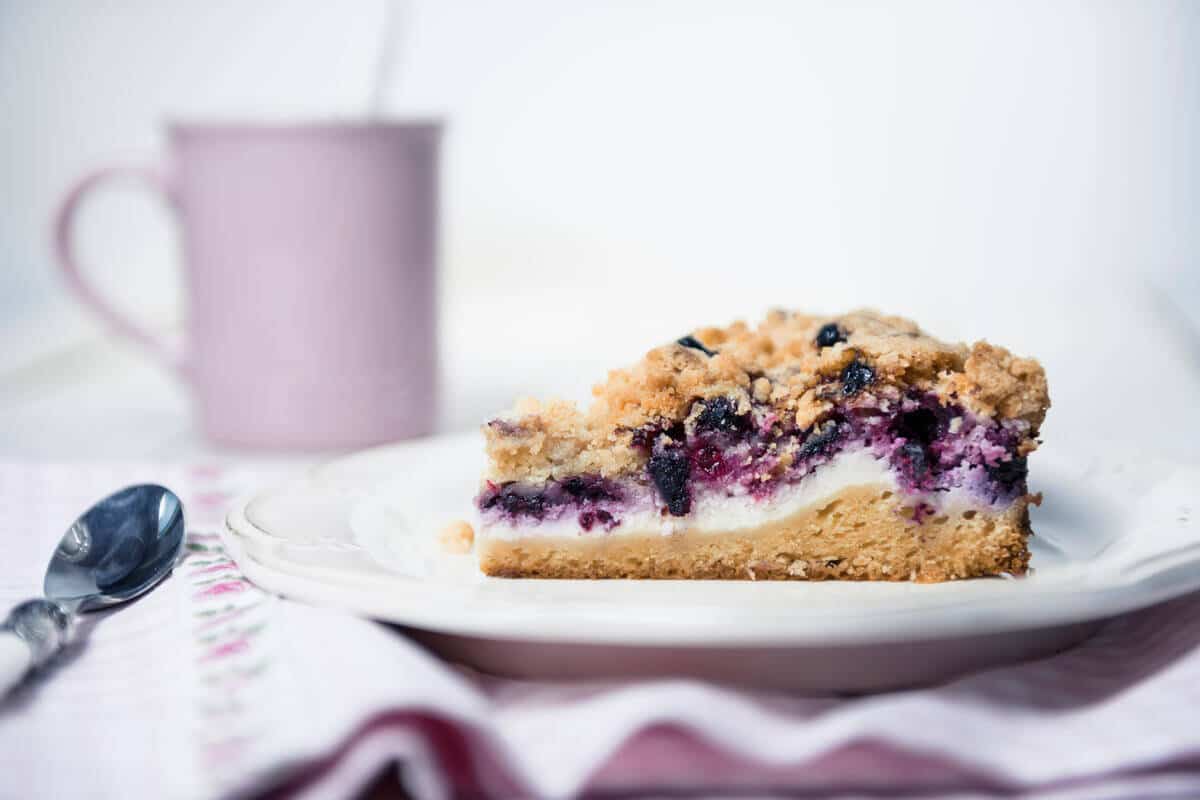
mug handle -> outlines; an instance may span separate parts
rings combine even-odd
[[[121,314],[84,279],[76,258],[73,233],[76,214],[84,198],[95,188],[114,179],[133,178],[155,190],[172,206],[172,195],[169,182],[163,172],[156,168],[132,166],[115,166],[96,170],[85,175],[68,191],[56,213],[54,223],[54,250],[57,262],[65,275],[68,285],[84,305],[88,306],[116,333],[139,344],[175,372],[187,378],[187,365],[185,359],[144,327]]]

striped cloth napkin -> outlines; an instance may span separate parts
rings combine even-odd
[[[83,641],[55,669],[0,707],[0,797],[350,797],[379,782],[398,783],[414,797],[486,796],[513,797],[740,795],[965,797],[982,795],[1069,798],[1197,798],[1200,790],[1200,596],[1189,597],[1110,621],[1084,645],[1042,661],[989,671],[933,688],[859,697],[815,698],[727,688],[686,680],[562,684],[524,682],[484,676],[439,660],[393,628],[276,598],[249,585],[223,550],[216,532],[229,499],[265,477],[261,471],[213,466],[0,464],[0,531],[6,555],[0,574],[0,605],[7,606],[37,591],[48,554],[79,508],[120,485],[145,479],[165,483],[182,493],[191,521],[187,558],[161,588],[125,609],[92,616],[83,624]]]

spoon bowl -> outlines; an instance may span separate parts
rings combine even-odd
[[[95,504],[76,520],[63,536],[48,565],[43,587],[45,597],[75,611],[93,610],[132,599],[150,589],[171,571],[182,549],[185,529],[182,505],[174,493],[160,485],[142,484],[121,490]]]

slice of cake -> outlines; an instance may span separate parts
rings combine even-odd
[[[1026,467],[1049,403],[1045,374],[1039,364],[982,341],[969,347],[935,340],[905,319],[861,311],[829,318],[774,311],[759,327],[704,328],[651,352],[631,369],[612,371],[585,412],[568,403],[526,401],[484,426],[489,463],[477,504],[481,522],[476,544],[482,572],[505,577],[917,580],[927,582],[1027,571],[1029,524]]]

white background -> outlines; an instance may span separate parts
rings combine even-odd
[[[400,57],[384,95],[389,114],[437,114],[448,122],[444,179],[444,347],[451,386],[472,385],[449,398],[445,426],[463,427],[520,387],[576,393],[603,368],[695,325],[757,315],[771,304],[820,310],[872,304],[910,315],[948,337],[988,337],[1043,358],[1070,400],[1098,391],[1113,366],[1095,348],[1138,339],[1137,325],[1121,316],[1127,303],[1147,301],[1187,312],[1199,303],[1200,117],[1200,4],[1184,2],[647,3],[450,1],[398,4]],[[98,327],[63,294],[48,251],[48,218],[61,192],[81,170],[113,160],[157,160],[163,119],[324,119],[364,115],[387,10],[382,2],[0,2],[0,375],[97,335]],[[154,200],[131,188],[96,199],[81,224],[82,249],[97,280],[143,317],[169,327],[184,315],[169,217]],[[176,417],[187,404],[177,387],[119,347],[121,370],[144,369]],[[24,453],[33,435],[9,431],[0,443]],[[68,367],[85,378],[91,359],[78,356]],[[1114,405],[1095,424],[1116,421]]]

